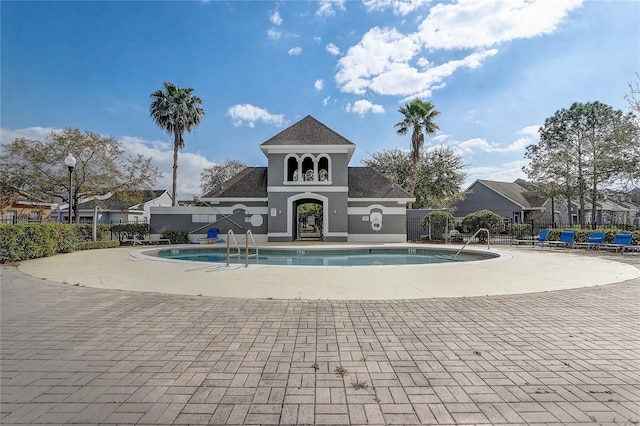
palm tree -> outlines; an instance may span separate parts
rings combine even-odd
[[[416,99],[399,108],[399,112],[404,115],[404,119],[395,125],[398,135],[405,135],[410,129],[412,130],[411,143],[412,174],[411,193],[414,194],[417,183],[417,174],[418,168],[422,155],[422,148],[424,144],[424,133],[432,136],[439,127],[434,121],[434,118],[440,114],[431,102]]]
[[[150,116],[158,126],[174,137],[173,174],[172,188],[173,206],[177,206],[177,185],[178,151],[186,146],[183,137],[185,130],[190,133],[193,130],[200,124],[201,119],[205,114],[202,99],[192,94],[193,88],[181,88],[169,82],[165,81],[163,84],[166,90],[157,90],[150,95],[153,100],[150,106]]]

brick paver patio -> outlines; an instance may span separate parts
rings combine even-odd
[[[1,424],[29,424],[379,424],[640,424],[640,279],[599,287],[524,295],[396,301],[336,301],[229,299],[104,290],[74,286],[34,279],[10,267],[3,267],[1,289]],[[640,266],[640,255],[618,255],[620,259]]]

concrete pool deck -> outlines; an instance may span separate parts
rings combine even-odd
[[[457,263],[417,265],[356,267],[282,267],[257,265],[246,268],[236,266],[228,269],[219,265],[199,262],[172,261],[146,256],[144,252],[151,249],[126,247],[104,250],[78,252],[23,262],[19,267],[20,271],[33,276],[59,282],[90,287],[173,294],[244,298],[356,300],[388,300],[442,297],[462,297],[543,292],[615,283],[640,277],[640,270],[630,265],[618,262],[616,256],[584,256],[585,250],[513,247],[500,247],[490,250],[501,255],[496,259]],[[372,245],[344,244],[324,247],[356,247]],[[468,250],[488,251],[472,245]],[[461,246],[434,246],[457,249]],[[422,245],[406,244],[402,246],[426,247]],[[295,245],[299,249],[307,246]]]
[[[206,297],[76,286],[28,275],[13,267],[1,266],[0,275],[0,423],[4,425],[225,425],[436,425],[533,425],[640,425],[640,278],[606,285],[527,294],[404,300],[282,300]],[[133,288],[163,288],[163,282],[180,283],[180,275],[221,278],[223,273],[185,271],[179,266],[129,258],[128,248],[60,256],[22,263],[19,267],[66,280],[112,287],[124,286],[124,277],[153,282]],[[616,269],[640,268],[640,256],[580,251],[537,251],[525,248],[509,252],[514,261],[529,254],[531,265],[526,269],[539,278],[541,269],[561,268],[567,275],[591,264],[606,270],[587,283],[616,278]],[[519,288],[523,273],[511,270],[499,278],[510,289]],[[386,275],[367,275],[392,286]],[[260,270],[273,280],[275,271]],[[85,275],[76,277],[71,268],[77,268]],[[463,279],[452,272],[450,281]],[[507,258],[492,264],[510,264]],[[319,269],[306,275],[313,280]]]

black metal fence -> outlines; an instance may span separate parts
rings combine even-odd
[[[438,243],[453,242],[466,242],[473,237],[473,233],[463,232],[461,220],[456,220],[455,229],[450,229],[442,227],[428,226],[424,227],[421,225],[422,219],[417,217],[413,218],[407,217],[407,240],[415,242],[424,241]],[[527,223],[514,223],[506,222],[502,231],[490,234],[491,244],[512,244],[514,240],[521,239],[533,239],[538,235],[542,229],[552,228],[561,229],[584,229],[588,230],[593,228],[592,224],[585,225],[575,224],[549,223],[532,221]],[[631,232],[640,230],[640,226],[636,225],[614,224],[605,224],[603,225],[597,225],[597,229],[617,229]],[[485,238],[480,235],[480,239]]]

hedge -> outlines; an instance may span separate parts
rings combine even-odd
[[[118,245],[105,240],[109,229],[109,225],[98,225],[97,230],[97,236],[100,241],[93,243],[92,238],[92,224],[70,224],[59,223],[33,223],[11,224],[0,224],[0,264],[49,256],[58,253],[67,253],[92,247],[110,247]]]

